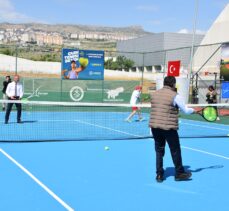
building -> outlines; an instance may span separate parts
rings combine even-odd
[[[137,72],[141,71],[148,72],[163,72],[165,69],[168,61],[173,60],[181,60],[181,70],[187,70],[190,63],[190,56],[193,37],[193,34],[171,33],[166,32],[162,33],[158,33],[137,38],[129,40],[123,41],[119,41],[117,44],[117,50],[119,53],[119,55],[123,55],[128,58],[135,62],[135,67],[130,71]],[[195,36],[195,45],[199,45],[204,37],[205,36],[199,34]]]
[[[39,46],[40,45],[46,44],[49,45],[62,45],[63,43],[63,37],[58,34],[54,33],[53,34],[49,34],[42,32],[40,32],[35,34],[35,40]]]
[[[35,41],[35,34],[32,32],[25,32],[27,33],[23,33],[21,36],[21,41],[24,43]]]

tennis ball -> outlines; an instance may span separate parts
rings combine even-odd
[[[22,98],[21,101],[25,101],[24,102],[29,100],[26,98]]]
[[[108,146],[105,146],[104,148],[107,152],[110,148]]]
[[[87,58],[83,58],[83,57],[79,59],[79,62],[82,67],[86,67],[87,66],[89,62]]]

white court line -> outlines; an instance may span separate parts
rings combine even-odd
[[[220,124],[216,122],[209,122],[205,121],[195,120],[188,119],[180,118],[181,122],[183,119],[183,121],[192,122],[202,123],[203,126],[203,124],[206,125],[212,125],[210,126],[214,125],[218,126],[229,127],[229,125],[221,124]]]
[[[94,126],[105,129],[112,131],[113,131],[124,134],[132,136],[141,138],[142,137],[144,136],[141,136],[129,133],[122,131],[107,127],[95,124],[94,124],[87,122],[79,120],[73,120],[73,121],[89,125]]]
[[[67,121],[73,121],[97,127],[105,129],[112,131],[113,131],[127,135],[131,135],[130,136],[142,138],[143,136],[136,135],[131,133],[123,132],[125,131],[118,130],[111,128],[100,125],[87,122],[79,120],[38,120],[46,122],[53,121],[59,122],[58,121],[62,122]],[[220,155],[213,153],[208,152],[201,150],[187,147],[183,146],[182,147],[190,150],[199,152],[201,153],[210,155],[226,159],[228,159],[228,157]],[[184,121],[182,124],[190,125],[193,126],[206,128],[210,129],[214,129],[218,130],[227,131],[229,132],[229,130],[228,129],[220,128],[213,127],[204,125],[200,125],[188,123],[184,123]]]
[[[93,126],[105,129],[112,131],[118,132],[124,134],[130,135],[134,137],[143,137],[141,136],[129,133],[127,133],[123,131],[118,130],[107,127],[106,127],[99,125],[83,121],[78,120],[74,120],[74,121],[78,121],[77,122]],[[183,148],[193,151],[199,152],[204,154],[208,154],[209,155],[214,156],[225,159],[229,160],[229,157],[228,157],[221,155],[205,151],[197,149],[184,146],[180,146]]]
[[[31,173],[24,167],[13,158],[7,153],[2,149],[0,147],[0,152],[4,155],[17,166],[25,173],[30,177],[40,186],[50,195],[57,201],[65,208],[66,208],[66,210],[70,211],[74,211],[74,209],[72,208],[61,199],[52,191],[45,185],[40,181]]]
[[[205,154],[211,155],[217,157],[229,160],[229,157],[224,156],[217,154],[209,152],[206,151],[193,148],[182,146],[181,145],[182,148],[194,151],[199,152]]]
[[[222,128],[218,128],[210,126],[204,125],[195,124],[187,123],[180,123],[183,124],[193,126],[205,128],[212,129],[220,130],[229,132],[229,129]]]

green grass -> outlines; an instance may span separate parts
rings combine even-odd
[[[220,79],[223,75],[224,81],[229,81],[229,70],[225,65],[221,65],[220,70]]]

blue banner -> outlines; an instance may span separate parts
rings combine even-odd
[[[104,78],[104,51],[87,50],[67,49],[62,49],[62,64],[61,75],[62,79],[79,80],[103,80]]]
[[[222,85],[222,98],[224,99],[227,98],[225,99],[229,98],[229,82],[223,82]]]

